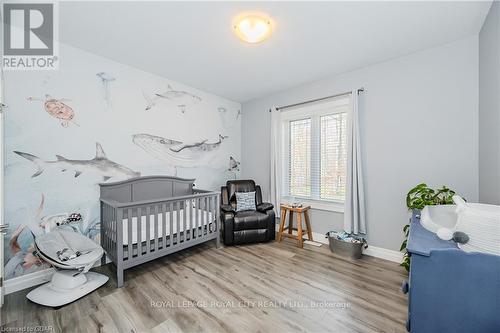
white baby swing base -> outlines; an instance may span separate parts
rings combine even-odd
[[[31,301],[45,306],[54,307],[60,307],[77,300],[95,290],[106,283],[109,279],[107,276],[93,272],[81,273],[76,270],[61,270],[54,273],[51,281],[29,292],[26,297]]]
[[[51,281],[29,292],[26,297],[33,302],[46,306],[53,307],[61,307],[79,299],[105,284],[108,280],[108,276],[93,272],[89,272],[89,269],[104,255],[103,248],[88,238],[78,233],[60,228],[58,228],[48,233],[35,237],[35,247],[37,255],[46,262],[57,268],[53,275]]]

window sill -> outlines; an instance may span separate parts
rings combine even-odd
[[[305,206],[311,206],[312,209],[327,211],[342,213],[344,213],[344,203],[340,202],[335,202],[316,200],[296,198],[286,197],[282,197],[282,203],[286,204],[290,204],[294,202],[299,202]]]

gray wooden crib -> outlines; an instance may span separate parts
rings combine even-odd
[[[145,176],[118,182],[100,184],[101,224],[101,245],[104,249],[106,254],[115,265],[117,270],[117,286],[122,287],[124,279],[124,270],[146,262],[210,240],[216,240],[217,248],[220,242],[219,221],[219,193],[210,191],[194,189],[194,179],[184,179],[166,176]]]

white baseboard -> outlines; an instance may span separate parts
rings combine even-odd
[[[366,255],[379,258],[398,263],[401,263],[403,259],[403,253],[396,251],[374,246],[369,245],[367,249],[363,249],[363,254]],[[313,237],[313,241],[329,245],[329,242],[325,235],[320,233],[312,232]],[[276,227],[276,231],[280,230],[279,229],[279,225],[277,223]]]
[[[401,263],[403,260],[403,253],[399,252],[400,251],[391,250],[379,247],[371,246],[369,245],[367,249],[363,249],[363,254],[383,259],[397,263]]]
[[[5,294],[9,294],[21,290],[45,283],[50,281],[55,270],[54,268],[50,268],[35,272],[21,276],[5,280],[4,289]]]

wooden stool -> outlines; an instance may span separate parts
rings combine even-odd
[[[278,242],[281,242],[283,236],[291,238],[298,240],[298,247],[303,248],[303,233],[307,231],[308,239],[309,241],[313,241],[312,232],[310,224],[309,213],[310,206],[300,207],[295,208],[287,205],[280,205],[281,213],[280,225],[278,235]],[[297,228],[293,228],[293,212],[297,213]],[[302,230],[302,214],[303,212],[307,230]],[[289,215],[289,220],[288,227],[285,228],[285,223],[287,212]],[[297,236],[293,235],[293,230],[297,230]],[[283,232],[288,229],[288,234]]]

